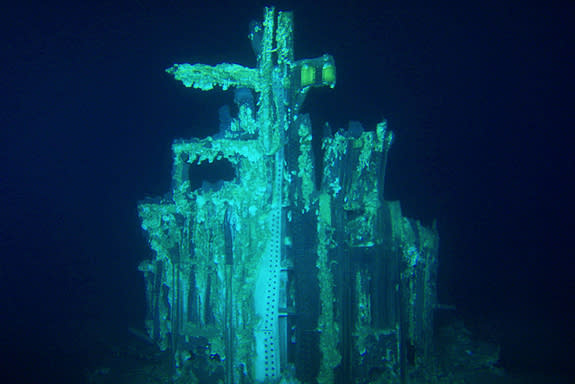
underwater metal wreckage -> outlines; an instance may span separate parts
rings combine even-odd
[[[420,222],[403,217],[399,203],[382,198],[387,155],[393,138],[384,120],[371,130],[363,130],[358,123],[321,139],[322,167],[321,180],[316,180],[311,119],[299,110],[310,88],[334,85],[337,79],[334,59],[328,54],[312,59],[294,60],[292,13],[265,8],[263,22],[252,22],[250,37],[258,61],[255,68],[225,63],[213,66],[198,64],[177,64],[166,70],[187,87],[209,90],[219,85],[223,90],[234,89],[237,113],[233,117],[229,108],[220,110],[220,133],[201,139],[174,141],[171,196],[139,203],[139,215],[154,256],[139,266],[145,277],[148,304],[147,331],[152,339],[172,356],[174,382],[254,383],[275,382],[333,383],[406,382],[408,368],[424,363],[430,354],[433,310],[436,302],[436,280],[438,237],[436,229],[423,226]],[[196,165],[225,162],[234,169],[233,179],[191,188],[196,181],[189,173]]]

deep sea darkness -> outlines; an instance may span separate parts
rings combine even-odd
[[[386,199],[401,201],[404,213],[428,224],[436,218],[441,238],[439,292],[441,304],[453,305],[470,330],[501,343],[501,365],[510,372],[573,375],[575,351],[574,310],[575,277],[573,178],[574,170],[574,66],[575,6],[570,1],[464,1],[433,5],[410,5],[406,2],[316,1],[276,1],[279,10],[294,10],[296,59],[331,53],[337,64],[337,87],[310,91],[303,110],[311,115],[316,136],[328,120],[335,131],[355,119],[371,130],[384,117],[395,134],[387,170]],[[263,1],[21,1],[2,6],[0,13],[0,217],[0,377],[4,383],[81,383],[85,375],[114,344],[127,337],[128,327],[142,329],[146,303],[143,278],[136,265],[151,255],[137,217],[137,201],[150,196],[161,196],[170,190],[172,141],[177,138],[204,137],[218,131],[218,107],[233,100],[232,92],[188,90],[163,71],[174,63],[234,63],[256,65],[247,36],[249,20],[262,18]]]

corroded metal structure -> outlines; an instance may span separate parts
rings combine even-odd
[[[210,138],[176,141],[173,145],[173,182],[170,196],[139,203],[139,214],[154,255],[139,266],[145,277],[149,310],[147,330],[161,349],[170,351],[176,381],[242,383],[273,382],[337,383],[406,382],[408,368],[425,362],[431,344],[438,243],[437,231],[402,216],[399,203],[383,200],[383,179],[392,136],[384,120],[370,131],[364,131],[359,123],[350,123],[350,128],[321,138],[322,168],[320,180],[316,180],[310,117],[299,112],[306,94],[312,87],[336,85],[335,61],[328,54],[314,59],[294,60],[292,38],[292,13],[265,9],[263,23],[252,23],[250,38],[258,60],[256,69],[233,64],[205,65],[178,64],[166,70],[187,87],[209,90],[216,86],[235,90],[235,115],[220,111],[221,120],[220,133]],[[233,179],[217,183],[206,183],[194,190],[193,168],[204,164],[226,164],[233,169]]]

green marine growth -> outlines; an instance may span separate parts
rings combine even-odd
[[[146,281],[148,306],[147,331],[162,350],[168,350],[172,360],[174,381],[183,382],[257,383],[270,382],[313,382],[324,383],[405,380],[408,363],[422,363],[430,344],[431,314],[435,300],[435,272],[438,240],[436,232],[402,216],[398,202],[383,201],[383,180],[392,136],[384,120],[372,131],[364,131],[359,123],[350,123],[353,128],[322,138],[323,165],[321,181],[314,180],[311,119],[299,111],[308,91],[313,87],[336,86],[335,59],[326,54],[314,59],[294,60],[292,14],[266,7],[263,22],[252,22],[250,37],[258,65],[252,69],[235,64],[204,65],[177,64],[166,70],[187,87],[209,90],[217,86],[234,91],[238,114],[223,120],[218,135],[201,139],[178,140],[173,143],[173,187],[169,197],[139,203],[139,214],[154,256],[139,265]],[[226,161],[234,168],[234,179],[215,183],[205,183],[196,190],[189,171],[198,165]],[[408,345],[416,354],[410,359],[405,352]]]

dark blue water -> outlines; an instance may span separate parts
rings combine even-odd
[[[458,309],[445,319],[445,327],[463,323],[475,339],[501,346],[498,367],[519,382],[555,382],[572,377],[575,336],[573,329],[574,266],[572,238],[574,206],[572,201],[574,96],[573,51],[575,8],[568,2],[459,3],[453,6],[360,5],[351,2],[329,3],[278,2],[278,8],[295,10],[295,43],[297,59],[331,53],[337,62],[337,88],[313,91],[303,109],[311,114],[315,134],[320,135],[325,120],[337,129],[356,119],[371,128],[385,116],[396,137],[387,171],[386,199],[402,201],[404,213],[428,223],[437,218],[440,240],[439,300]],[[29,2],[10,5],[0,13],[2,40],[0,75],[1,194],[0,251],[0,375],[11,376],[11,382],[82,382],[114,364],[152,364],[162,359],[151,352],[144,358],[133,353],[141,340],[127,329],[142,329],[145,312],[144,283],[136,265],[151,254],[139,226],[136,205],[144,197],[161,195],[170,189],[171,143],[176,138],[202,137],[218,133],[218,107],[233,101],[233,93],[188,91],[163,71],[177,62],[216,64],[222,62],[256,65],[247,36],[250,19],[261,17],[261,5],[225,1],[211,6],[192,2]]]

